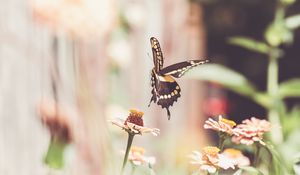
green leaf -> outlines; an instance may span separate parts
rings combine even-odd
[[[232,37],[228,39],[229,43],[235,45],[240,46],[247,49],[260,53],[267,54],[270,52],[271,48],[266,44],[262,42],[254,40],[250,38],[244,37]]]
[[[211,82],[220,84],[226,88],[234,92],[248,97],[264,107],[268,107],[269,105],[269,98],[266,94],[260,93],[258,93],[253,85],[246,78],[246,77],[241,74],[226,67],[220,65],[214,64],[207,64],[207,65],[200,66],[202,67],[192,69],[191,71],[187,73],[186,77],[195,79],[208,81]]]
[[[292,97],[300,97],[300,79],[295,79],[297,78],[293,79],[283,82],[279,85],[279,95],[281,98]]]
[[[300,28],[300,14],[296,14],[298,15],[294,15],[286,18],[285,21],[286,27],[292,30],[297,29],[299,26]]]
[[[241,169],[240,169],[236,171],[233,175],[242,175],[243,170]]]
[[[237,93],[244,95],[249,96],[255,93],[255,89],[253,85],[241,74],[237,72],[223,66],[215,64],[211,64],[207,65],[204,65],[198,68],[194,68],[189,72],[188,73],[186,77],[202,80],[210,81],[211,82],[218,83],[231,90]]]
[[[295,0],[281,0],[281,3],[284,5],[291,5],[297,1]]]
[[[266,143],[265,149],[266,148],[268,149],[266,150],[270,153],[272,160],[271,159],[272,168],[272,172],[277,175],[278,174],[287,174],[287,169],[286,169],[287,167],[286,162],[282,161],[283,159],[274,147],[274,146],[270,144],[272,143]]]
[[[240,169],[241,170],[245,172],[247,172],[251,175],[263,175],[263,173],[257,169],[251,166],[242,166],[244,167],[239,167]]]
[[[284,119],[283,121],[282,119],[282,128],[286,137],[291,137],[291,134],[297,130],[298,128],[299,130],[300,116],[300,105],[295,105],[289,113],[285,114]],[[300,132],[298,133],[299,135],[300,133]],[[299,145],[300,147],[300,144]]]
[[[282,44],[289,44],[293,42],[293,34],[289,28],[285,25],[285,23],[280,21],[280,22],[273,23],[270,25],[268,27],[265,33],[265,38],[268,43],[269,44],[274,47],[277,47]]]
[[[284,162],[286,166],[290,171],[292,170],[295,163],[299,161],[300,143],[299,137],[300,131],[300,129],[298,128],[289,133],[284,143],[278,146],[280,152],[283,158]],[[299,125],[299,122],[298,123]]]

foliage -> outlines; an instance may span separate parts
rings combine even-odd
[[[300,109],[299,105],[292,108],[292,110],[288,111],[284,100],[287,98],[291,98],[300,97],[300,79],[298,78],[291,79],[280,83],[278,81],[278,60],[283,57],[283,51],[281,48],[282,45],[288,45],[293,43],[293,34],[294,30],[300,27],[300,14],[299,14],[288,17],[284,16],[287,9],[295,1],[281,0],[276,3],[278,3],[274,19],[264,32],[265,41],[259,41],[246,37],[238,36],[229,38],[229,43],[257,53],[264,54],[269,61],[267,75],[267,90],[263,92],[258,91],[253,84],[246,77],[241,74],[223,66],[217,65],[208,65],[200,68],[189,73],[188,76],[192,78],[204,80],[223,85],[227,89],[251,99],[258,104],[265,108],[268,112],[268,119],[273,123],[273,128],[269,138],[272,144],[276,145],[274,148],[269,146],[267,149],[272,155],[271,160],[277,164],[273,166],[273,170],[268,173],[271,173],[277,174],[286,173],[285,168],[290,174],[297,170],[298,165],[295,164],[297,158],[290,158],[300,154],[300,145],[298,139],[295,137],[299,136]],[[237,171],[234,175],[242,174],[242,172],[247,172],[251,174],[263,174],[252,167],[244,167]],[[287,163],[281,163],[283,159]]]

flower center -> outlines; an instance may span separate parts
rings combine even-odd
[[[231,126],[232,127],[236,126],[236,123],[234,121],[223,118],[221,118],[220,121]]]
[[[127,118],[124,123],[126,126],[127,122],[129,122],[140,126],[144,126],[142,117],[144,113],[136,110],[135,109],[131,109],[130,112],[129,116]]]
[[[137,147],[133,146],[131,149],[131,152],[135,154],[137,153],[141,155],[144,155],[145,149],[141,147]]]
[[[218,152],[219,154],[220,149],[216,147],[208,146],[203,148],[203,153],[206,154],[213,156],[217,156]]]
[[[231,157],[234,158],[240,157],[242,155],[241,151],[235,149],[229,148],[227,149],[225,149],[224,152],[225,153]]]

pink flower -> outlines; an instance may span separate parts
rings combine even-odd
[[[221,154],[227,157],[233,161],[234,165],[239,166],[246,166],[250,165],[250,161],[248,157],[244,156],[241,151],[240,151],[236,149],[228,148],[224,150]]]
[[[230,135],[234,134],[233,133],[233,127],[237,124],[234,121],[223,118],[220,114],[218,121],[216,121],[211,118],[209,118],[209,119],[205,121],[204,128],[207,129],[211,129],[217,131],[224,132]]]
[[[114,3],[108,0],[96,1],[72,0],[32,0],[30,5],[34,19],[40,23],[45,25],[56,33],[66,32],[69,36],[74,37],[85,38],[99,36],[105,36],[112,28],[115,24],[117,19],[117,15],[114,9]]]
[[[75,124],[75,115],[74,117],[73,111],[71,111],[67,109],[60,104],[53,100],[48,99],[40,102],[37,107],[37,111],[41,121],[48,129],[52,137],[59,140],[64,143],[70,143],[74,141],[75,137],[75,132],[72,126]]]
[[[141,147],[131,147],[128,158],[128,160],[134,164],[135,165],[150,165],[148,164],[152,165],[154,164],[156,160],[155,161],[155,157],[149,157],[144,155],[145,151],[145,149]]]
[[[130,109],[130,113],[126,120],[118,119],[111,120],[110,122],[115,125],[123,129],[127,132],[133,134],[138,134],[142,135],[144,133],[150,133],[156,136],[160,133],[160,130],[156,128],[152,128],[144,127],[144,125],[142,117],[144,113],[136,110],[134,109],[132,109],[131,111]]]
[[[199,170],[202,170],[207,171],[210,173],[215,173],[218,168],[226,169],[230,168],[234,169],[234,163],[232,160],[225,156],[221,154],[219,154],[219,148],[215,147],[205,147],[204,149],[203,147],[202,153],[201,153],[197,151],[193,151],[193,155],[192,153],[189,157],[193,160],[189,163],[196,165],[199,165]]]
[[[265,145],[266,144],[262,141],[263,135],[264,133],[270,131],[271,127],[271,125],[268,121],[255,118],[256,117],[251,117],[251,120],[247,119],[242,122],[243,123],[238,125],[233,129],[234,135],[231,140],[235,143],[240,144],[240,143],[248,145],[250,145],[257,141],[263,145]]]

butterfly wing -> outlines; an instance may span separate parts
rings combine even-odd
[[[170,114],[169,107],[173,105],[174,102],[178,100],[178,99],[181,95],[180,94],[181,90],[179,86],[175,80],[170,76],[169,75],[165,76],[161,76],[154,73],[156,72],[152,71],[151,79],[152,91],[152,97],[149,104],[153,101],[164,108],[166,108],[168,116],[168,119],[170,119]]]
[[[197,66],[208,62],[208,60],[188,60],[190,61],[186,61],[174,64],[164,68],[160,71],[159,72],[160,75],[170,75],[176,78],[180,78],[182,76],[189,70],[192,68]]]
[[[156,73],[157,72],[159,72],[163,67],[163,56],[160,45],[158,41],[155,37],[151,37],[150,40],[153,56],[154,65]]]

